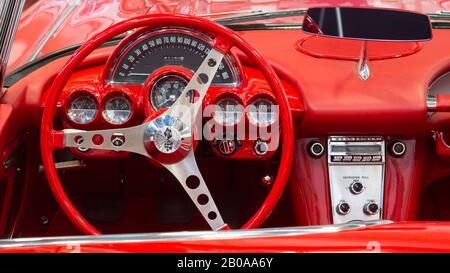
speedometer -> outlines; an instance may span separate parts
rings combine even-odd
[[[97,114],[97,108],[98,110],[97,104],[95,100],[92,96],[88,95],[80,95],[73,99],[70,103],[67,113],[68,118],[74,122],[80,124],[86,124],[92,122],[95,118]]]
[[[144,84],[149,75],[162,67],[169,66],[179,66],[191,71],[195,72],[211,49],[212,40],[204,35],[199,34],[183,29],[172,29],[168,30],[161,30],[147,33],[132,39],[125,41],[124,49],[113,55],[115,55],[109,79],[112,84]],[[238,82],[237,73],[230,55],[226,55],[220,66],[213,80],[212,85],[236,85]]]
[[[105,102],[103,113],[103,117],[109,122],[113,124],[123,124],[129,120],[132,112],[131,105],[130,101],[126,97],[118,95],[110,98]]]

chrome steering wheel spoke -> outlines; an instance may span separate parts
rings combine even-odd
[[[183,160],[173,164],[163,164],[163,166],[173,174],[181,185],[200,212],[205,220],[213,230],[220,230],[225,227],[225,224],[220,213],[204,180],[198,168],[193,151],[191,150]]]
[[[71,147],[83,149],[92,149],[120,151],[127,151],[143,155],[148,157],[149,155],[145,148],[143,139],[144,133],[149,123],[145,123],[137,126],[126,128],[122,128],[102,130],[84,131],[85,130],[67,129],[61,131],[64,133],[64,147]]]
[[[212,48],[203,61],[175,103],[169,108],[165,114],[177,117],[183,121],[187,125],[192,126],[195,120],[198,116],[199,111],[201,108],[203,100],[212,81],[224,57],[223,53],[213,48]],[[189,95],[190,92],[193,92],[194,102],[189,102],[188,100],[182,99]]]

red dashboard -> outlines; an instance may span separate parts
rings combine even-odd
[[[30,224],[26,234],[46,236],[70,233],[76,227],[85,233],[99,235],[107,224],[94,218],[99,205],[91,200],[104,188],[113,193],[112,207],[126,210],[117,230],[141,222],[144,214],[135,203],[152,200],[147,229],[161,230],[174,223],[174,230],[183,230],[183,224],[194,229],[211,228],[218,231],[234,228],[257,228],[266,220],[264,227],[284,225],[308,226],[380,221],[450,220],[445,199],[450,187],[442,186],[450,175],[450,128],[449,99],[441,93],[450,93],[450,62],[448,29],[433,28],[433,40],[416,42],[366,42],[366,52],[371,76],[362,80],[357,71],[363,42],[310,35],[295,27],[237,31],[201,17],[167,14],[150,14],[122,21],[93,36],[69,56],[63,55],[28,73],[10,87],[1,99],[0,144],[3,160],[9,159],[19,140],[30,146],[41,144],[41,159],[32,149],[27,152],[28,164],[34,165],[35,175],[28,168],[24,180],[33,182],[38,191],[30,193],[29,203],[37,204],[32,213],[22,216]],[[204,110],[201,117],[202,139],[196,139],[196,126],[184,120],[185,113],[177,113],[179,105],[188,105],[194,109],[199,103]],[[365,233],[383,238],[383,227],[374,227]],[[259,131],[276,131],[276,137],[270,141],[259,135]],[[430,111],[430,95],[445,106]],[[193,241],[184,248],[204,251],[206,247]],[[60,158],[68,158],[78,166],[66,169]],[[178,190],[193,204],[171,201],[179,197]],[[255,250],[252,246],[266,239],[248,240],[249,246],[243,250]],[[42,193],[51,201],[41,205],[36,195]],[[166,181],[178,181],[182,187],[174,191]],[[386,236],[407,227],[399,222]],[[353,250],[366,246],[362,234]],[[36,225],[36,214],[51,218]],[[283,248],[304,251],[285,241]],[[173,206],[163,211],[159,198]],[[137,182],[148,177],[151,183],[136,186]],[[143,250],[153,247],[166,248],[157,244],[141,246]],[[0,168],[0,183],[7,171]],[[125,184],[127,174],[131,177],[131,186]],[[217,207],[225,208],[223,212],[225,223]],[[148,169],[140,160],[152,163]],[[6,220],[1,220],[0,227],[7,226]],[[229,241],[231,249],[239,242]],[[322,235],[309,237],[324,240]]]

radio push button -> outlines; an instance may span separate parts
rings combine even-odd
[[[344,156],[343,159],[344,162],[351,162],[353,158],[353,156]]]
[[[372,156],[363,156],[362,161],[363,162],[371,162],[372,160]]]
[[[353,156],[353,157],[352,161],[355,162],[361,162],[362,160],[362,156]]]
[[[372,158],[372,162],[380,162],[382,158],[381,156],[373,156]]]
[[[343,156],[332,156],[332,162],[342,162],[343,158]]]

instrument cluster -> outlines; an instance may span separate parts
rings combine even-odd
[[[60,99],[59,109],[60,117],[64,128],[87,130],[137,126],[162,110],[169,108],[178,99],[192,77],[196,69],[202,62],[212,47],[213,40],[206,35],[183,29],[165,29],[153,31],[138,31],[123,40],[109,57],[105,66],[99,66],[75,72],[73,78],[77,81],[69,81]],[[217,128],[227,129],[243,125],[245,132],[251,127],[270,127],[276,122],[277,112],[275,100],[266,81],[254,80],[246,74],[236,55],[231,52],[222,62],[205,99],[203,107],[213,106],[212,115],[204,118],[204,122],[212,120]],[[269,151],[267,142],[260,139],[239,139],[236,134],[226,134],[210,140],[212,149],[218,156],[233,159],[266,159],[274,154],[274,151]],[[74,152],[85,157],[115,156],[119,153],[100,151],[82,151],[78,150]],[[189,93],[185,100],[193,101],[195,95]],[[254,73],[258,73],[255,69],[246,67]]]

